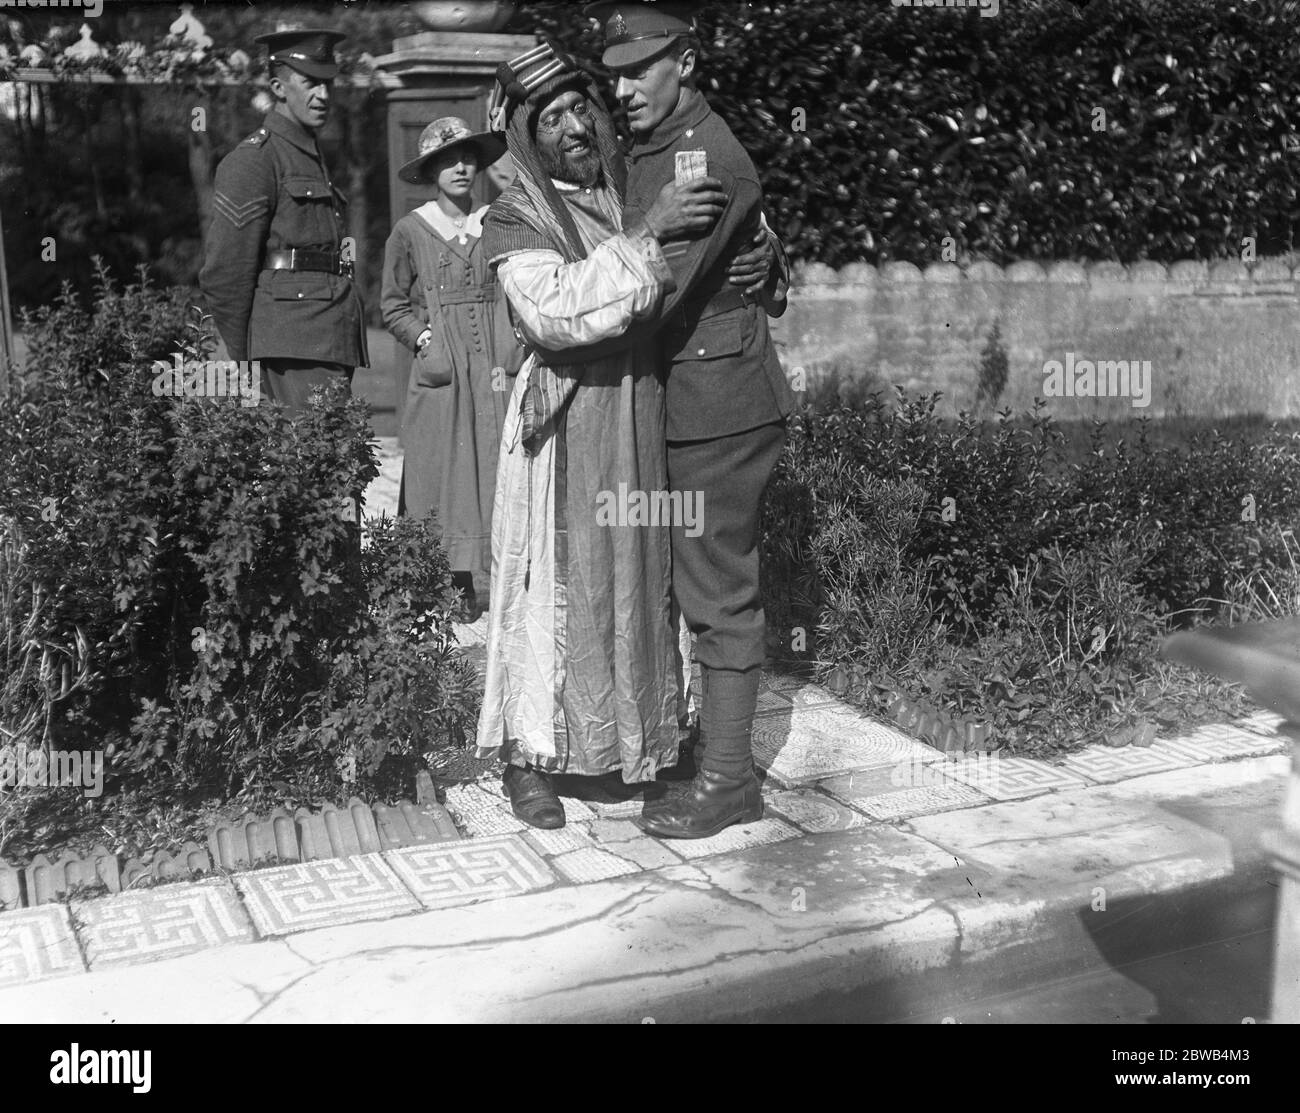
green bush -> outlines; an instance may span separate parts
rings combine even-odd
[[[1004,412],[995,423],[936,419],[933,398],[910,398],[900,391],[893,406],[874,396],[865,406],[804,410],[791,421],[787,446],[765,497],[763,542],[764,600],[778,656],[807,662],[834,690],[880,708],[896,690],[992,725],[1013,749],[1058,748],[1237,706],[1237,695],[1176,673],[1156,660],[1157,638],[1179,623],[1272,616],[1296,596],[1291,528],[1300,520],[1300,435],[1266,428],[1228,438],[1210,431],[1196,434],[1186,446],[1158,445],[1145,421],[1130,440],[1097,426],[1088,452],[1074,459],[1054,422],[1039,410],[1016,419]]]
[[[0,466],[11,479],[0,502],[3,645],[0,722],[13,741],[54,748],[107,748],[110,791],[150,786],[164,793],[255,800],[274,790],[283,803],[377,791],[386,758],[407,760],[462,741],[477,711],[473,676],[454,651],[450,620],[455,601],[446,560],[428,521],[382,521],[362,535],[341,500],[359,496],[376,473],[365,403],[336,394],[294,417],[272,403],[244,406],[239,398],[156,397],[153,360],[209,359],[213,343],[205,322],[188,317],[183,294],[156,292],[144,278],[120,291],[102,273],[95,305],[86,309],[69,295],[25,321],[32,357],[0,402]]]

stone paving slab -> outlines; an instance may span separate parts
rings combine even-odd
[[[1247,759],[1238,763],[1154,774],[1117,785],[1080,789],[913,819],[902,828],[956,855],[985,900],[1045,900],[1086,908],[1096,887],[1104,888],[1110,900],[1230,875],[1243,855],[1258,862],[1261,852],[1245,840],[1228,837],[1231,824],[1212,811],[1208,820],[1193,809],[1153,804],[1182,796],[1197,798],[1213,788],[1215,795],[1242,791],[1261,808],[1275,808],[1287,766],[1284,756]],[[1226,808],[1252,825],[1259,823],[1238,799]]]
[[[873,1000],[909,974],[948,966],[962,957],[986,959],[1052,933],[1054,924],[1077,923],[1100,886],[1112,903],[1126,894],[1144,898],[1261,865],[1258,831],[1279,817],[1289,760],[1278,755],[1212,764],[912,820],[902,828],[880,824],[797,838],[615,878],[547,889],[477,905],[299,932],[289,940],[223,947],[141,968],[108,970],[0,991],[0,1018],[137,1021],[167,1019],[367,1022],[720,1020],[769,1017],[785,1005],[806,1005],[818,995],[872,988]],[[475,844],[458,842],[391,852],[454,850]]]
[[[229,943],[251,942],[256,934],[232,884],[226,879],[208,879],[190,884],[168,885],[73,904],[87,959],[91,968],[155,961]]]
[[[235,882],[259,933],[266,936],[282,935],[314,928],[389,917],[417,910],[420,905],[377,852],[343,859],[328,859],[235,875]],[[388,856],[468,845],[458,842],[386,852]]]
[[[554,884],[557,878],[543,860],[519,836],[505,835],[389,851],[385,856],[397,875],[425,908],[434,909],[495,899],[527,892]]]
[[[67,908],[59,904],[48,904],[32,908],[7,911],[0,915],[0,987],[83,972],[86,968],[74,936]]]

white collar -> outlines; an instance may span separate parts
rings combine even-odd
[[[462,244],[466,243],[469,236],[482,237],[482,222],[489,206],[484,205],[468,214],[462,227],[457,225],[454,220],[443,211],[434,199],[414,210],[422,217],[445,239],[457,241]]]

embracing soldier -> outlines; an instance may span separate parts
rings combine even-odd
[[[355,367],[368,365],[363,309],[352,278],[352,263],[344,259],[345,199],[332,182],[316,141],[317,132],[326,122],[330,104],[330,84],[339,71],[332,47],[345,36],[335,31],[302,29],[258,35],[269,51],[270,91],[277,102],[259,129],[226,156],[217,169],[211,221],[199,283],[232,360],[261,362],[264,392],[293,410],[304,408],[312,390],[343,379],[350,384]]]
[[[694,85],[700,46],[692,16],[699,2],[628,3],[604,1],[584,10],[602,21],[606,48],[602,61],[617,75],[616,96],[626,106],[634,143],[629,152],[625,223],[648,211],[662,187],[677,177],[706,176],[721,181],[727,199],[721,216],[705,235],[663,247],[677,287],[665,303],[657,334],[667,372],[667,465],[671,491],[702,493],[703,533],[672,523],[672,592],[696,640],[702,675],[699,772],[689,791],[657,808],[648,805],[640,821],[645,830],[662,837],[702,838],[733,824],[757,820],[763,812],[750,744],[761,667],[765,656],[765,623],[759,584],[759,524],[762,493],[785,442],[785,419],[795,408],[794,397],[775,352],[766,317],[784,312],[785,267],[773,268],[767,286],[755,294],[728,284],[727,269],[764,226],[761,185],[751,158]]]

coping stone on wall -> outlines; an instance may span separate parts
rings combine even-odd
[[[811,262],[797,265],[793,277],[794,283],[802,287],[813,286],[835,286],[839,284],[839,276],[835,270],[828,265],[818,262]]]
[[[1079,263],[1067,261],[1059,261],[1051,264],[1047,269],[1047,280],[1050,282],[1081,285],[1087,283],[1087,274],[1085,268]]]
[[[1245,264],[1238,260],[1219,260],[1210,265],[1208,275],[1210,281],[1214,283],[1243,283],[1248,281],[1250,277],[1249,271]]]
[[[879,280],[879,276],[876,267],[868,263],[856,262],[845,265],[839,272],[839,282],[841,286],[876,286]]]
[[[1258,284],[1287,283],[1292,282],[1292,269],[1284,264],[1276,260],[1264,260],[1256,263],[1250,270],[1251,281]]]
[[[1130,280],[1129,270],[1122,263],[1103,261],[1088,264],[1087,269],[1090,283],[1108,282],[1125,283]]]
[[[963,281],[963,273],[960,267],[950,262],[937,262],[926,265],[923,274],[925,282],[931,284],[957,284]]]
[[[1132,264],[1129,270],[1130,280],[1135,283],[1165,283],[1168,278],[1167,270],[1162,264],[1149,260],[1143,260]]]
[[[912,263],[900,261],[895,261],[885,265],[882,272],[883,279],[888,282],[904,284],[919,283],[923,281],[922,271]]]
[[[979,260],[969,264],[966,268],[967,280],[985,282],[1001,282],[1006,281],[1006,275],[1001,267],[994,263],[984,260]]]
[[[1011,264],[1006,270],[1006,277],[1008,281],[1016,283],[1040,283],[1046,281],[1046,273],[1044,269],[1038,262],[1023,260]]]
[[[1168,278],[1170,282],[1194,284],[1205,281],[1208,277],[1209,270],[1208,266],[1204,261],[1192,260],[1182,260],[1174,263],[1169,267]]]

